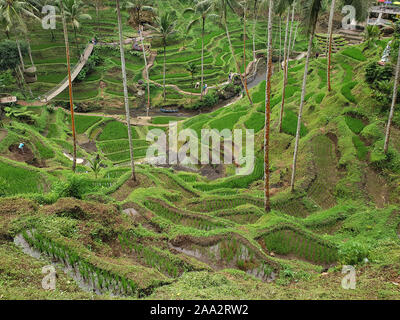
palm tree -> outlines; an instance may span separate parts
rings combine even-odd
[[[391,107],[387,126],[384,147],[384,149],[385,155],[388,151],[389,143],[391,126],[394,114],[394,110],[398,93],[398,85],[400,73],[400,45],[399,47],[399,51],[397,61],[396,71],[393,92],[392,103]]]
[[[84,20],[90,20],[92,19],[91,15],[84,13],[83,12],[83,11],[87,6],[83,1],[79,0],[63,0],[64,4],[65,15],[67,16],[70,23],[72,24],[74,32],[76,48],[78,57],[80,55],[77,37],[77,32],[80,28],[81,26],[81,22]]]
[[[144,59],[146,76],[147,90],[147,97],[148,95],[146,112],[147,117],[149,116],[150,102],[150,82],[148,68],[147,60],[146,56],[146,52],[144,44],[143,25],[142,27],[140,24],[139,29],[139,36],[141,40],[143,57]]]
[[[245,0],[242,2],[243,14],[243,63],[245,75],[244,80],[244,87],[247,94],[248,94],[247,78],[246,69],[247,69],[246,62],[246,41],[247,33],[246,29],[247,17],[247,12],[248,8],[247,1],[249,0]]]
[[[126,66],[124,49],[123,42],[122,25],[122,21],[120,9],[120,0],[116,0],[117,17],[118,21],[119,39],[120,48],[121,62],[122,73],[124,93],[124,101],[126,114],[126,118],[128,130],[128,136],[130,153],[131,167],[132,172],[131,173],[131,177],[135,182],[136,180],[133,145],[130,118],[129,102],[127,84]]]
[[[375,44],[373,45],[376,46],[375,42],[378,38],[379,39],[381,32],[378,26],[376,25],[367,25],[364,32],[365,47],[364,50],[369,49],[371,46],[371,44]]]
[[[300,103],[298,119],[297,125],[295,146],[294,151],[292,171],[291,186],[292,193],[294,191],[297,159],[299,142],[300,138],[300,133],[303,108],[304,107],[306,91],[308,69],[312,48],[318,16],[321,9],[322,1],[324,0],[302,0],[302,4],[304,11],[304,18],[305,34],[309,36],[309,41],[304,73],[302,87],[301,99]]]
[[[8,0],[0,0],[0,21],[4,22],[5,26],[5,31],[8,39],[10,38],[10,34],[13,30],[17,38],[16,41],[20,56],[21,62],[22,70],[25,71],[25,67],[20,49],[20,44],[18,38],[18,34],[22,34],[25,38],[28,45],[28,52],[33,69],[35,67],[32,56],[31,52],[30,43],[28,36],[27,37],[28,30],[24,19],[27,17],[35,18],[33,19],[40,21],[40,18],[35,14],[38,10],[34,4],[39,5],[36,0],[30,2],[26,1]]]
[[[246,88],[245,84],[245,80],[241,71],[241,69],[235,54],[231,40],[231,39],[227,23],[227,19],[228,7],[232,10],[234,10],[234,7],[238,5],[237,4],[235,0],[213,0],[215,9],[219,11],[221,16],[220,17],[225,29],[229,45],[232,57],[236,66],[237,70],[237,72],[240,76],[243,87],[244,88]],[[250,104],[251,105],[253,104],[248,90],[247,89],[246,94]]]
[[[90,168],[95,175],[96,180],[97,179],[99,172],[100,174],[102,161],[100,158],[99,154],[92,158],[94,159],[90,159],[88,160],[90,164]]]
[[[88,6],[95,8],[96,12],[96,16],[97,32],[97,36],[99,36],[100,32],[100,9],[102,5],[103,1],[104,0],[92,0],[90,1],[89,1],[85,4]]]
[[[207,19],[216,19],[218,16],[212,13],[215,7],[215,0],[194,0],[194,7],[185,9],[184,13],[188,12],[192,12],[197,14],[198,16],[194,19],[190,21],[187,27],[188,33],[196,24],[201,24],[201,36],[202,40],[201,61],[201,100],[203,99],[204,89],[203,91],[204,81],[204,46],[205,26]]]
[[[276,11],[281,15],[285,10],[287,8],[286,28],[285,32],[284,51],[284,64],[283,81],[282,96],[282,100],[280,114],[278,127],[280,132],[282,132],[282,126],[283,116],[285,101],[285,95],[288,77],[288,62],[290,54],[290,44],[293,27],[294,13],[294,3],[293,5],[294,0],[281,0],[278,4]],[[290,9],[292,5],[292,26],[291,24],[289,39],[288,38],[289,25]]]
[[[329,21],[328,28],[328,54],[327,73],[327,77],[328,89],[329,93],[332,89],[331,84],[331,74],[332,54],[333,32],[333,20],[336,2],[336,0],[331,0],[331,4]],[[342,5],[353,5],[356,9],[356,21],[362,21],[366,19],[368,15],[370,5],[374,1],[370,0],[341,0]],[[371,26],[367,26],[367,29]]]
[[[69,45],[68,32],[64,9],[64,5],[63,1],[66,1],[64,0],[58,0],[60,1],[59,5],[61,13],[63,28],[65,43],[66,51],[67,65],[68,75],[69,87],[70,109],[71,117],[71,121],[73,140],[73,160],[72,171],[75,172],[76,170],[76,134],[75,125],[74,112],[73,97],[72,86],[71,69],[70,60]]]
[[[259,9],[260,9],[270,0],[254,0],[253,11],[253,20],[254,18],[253,27],[253,59],[255,62],[256,58],[256,40],[255,42],[256,36],[256,29],[259,13],[258,15]],[[260,3],[259,7],[258,4],[258,3]]]
[[[268,22],[268,53],[267,64],[266,87],[265,106],[266,104],[265,113],[265,126],[264,149],[264,189],[265,193],[264,202],[265,211],[269,213],[271,209],[270,202],[270,195],[269,188],[270,172],[269,153],[270,119],[271,112],[270,110],[271,88],[272,66],[272,53],[273,55],[272,46],[272,14],[273,4],[272,0],[269,1]]]
[[[165,12],[160,16],[156,17],[155,22],[155,26],[147,25],[150,29],[154,31],[155,35],[161,38],[163,46],[163,54],[164,58],[163,65],[163,97],[166,102],[166,49],[169,37],[177,31],[175,29],[177,21],[176,12],[172,11],[170,12]]]

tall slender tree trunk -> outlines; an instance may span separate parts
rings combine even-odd
[[[226,17],[226,15],[224,15],[224,24],[228,41],[232,56],[237,69],[237,72],[239,75],[240,76],[243,87],[244,89],[245,85],[243,75],[241,72],[239,63],[238,63],[232,44],[229,31],[227,24]],[[247,90],[246,94],[250,103],[251,106],[253,103],[250,96],[248,91]]]
[[[394,114],[394,111],[396,103],[398,91],[398,86],[400,71],[400,46],[398,55],[397,64],[396,70],[394,87],[393,92],[392,103],[391,107],[387,126],[385,140],[384,149],[385,155],[388,151],[390,136],[391,126]]]
[[[296,27],[294,36],[292,46],[292,51],[294,51],[294,49],[296,41],[298,30],[299,24],[297,24]]]
[[[282,34],[281,22],[282,18],[281,20],[281,14],[279,17],[279,60],[278,58],[279,62],[279,65],[281,65],[281,51],[282,43],[282,39],[281,32]]]
[[[291,24],[289,38],[288,48],[287,57],[286,69],[288,69],[288,67],[291,51],[291,47],[293,31],[294,23],[295,5],[295,3],[292,4],[292,9]],[[288,74],[288,70],[286,70],[286,75]],[[295,41],[294,39],[293,42]]]
[[[65,18],[63,5],[61,2],[61,6],[60,4],[62,19],[64,36],[66,49],[67,66],[68,72],[69,90],[71,121],[73,140],[73,160],[72,171],[75,172],[76,170],[76,132],[75,128],[74,109],[73,100],[72,83],[71,72],[70,59],[69,46],[68,33],[67,26]]]
[[[164,49],[163,60],[164,58],[163,65],[163,97],[164,103],[166,100],[166,44],[164,41]]]
[[[256,61],[256,43],[255,39],[256,35],[256,28],[258,17],[257,13],[255,16],[255,19],[253,27],[253,61]]]
[[[245,6],[244,11],[244,20],[243,22],[244,26],[243,43],[243,56],[244,74],[244,87],[247,95],[249,95],[247,81],[247,75],[246,52],[246,14],[247,6]]]
[[[28,37],[25,37],[28,47],[28,52],[30,59],[31,64],[34,69],[35,67],[35,66],[32,55],[31,47],[30,42]]]
[[[23,73],[25,70],[25,66],[21,50],[20,44],[18,39],[16,39],[16,42],[18,51],[21,64],[22,69]]]
[[[16,66],[14,70],[15,74],[15,77],[17,81],[18,87],[20,88],[21,92],[26,100],[27,97],[24,86],[24,81],[22,77],[20,80],[21,74],[21,70],[19,66]]]
[[[282,130],[282,126],[283,116],[285,101],[285,96],[287,81],[287,70],[286,65],[288,62],[288,57],[287,57],[289,49],[288,46],[288,36],[289,26],[290,8],[288,8],[286,24],[285,38],[284,45],[284,66],[283,79],[282,100],[280,113],[279,122],[279,132],[283,131]]]
[[[204,90],[203,88],[204,84],[204,42],[205,24],[205,17],[203,17],[202,20],[202,44],[201,61],[201,100],[203,100],[203,96]]]
[[[310,35],[306,60],[304,73],[302,87],[301,101],[300,103],[298,119],[296,134],[296,138],[294,152],[292,171],[291,186],[292,193],[294,191],[297,160],[298,150],[300,137],[300,133],[303,108],[304,107],[306,91],[307,79],[308,70],[312,47],[313,40],[314,36],[314,30],[313,30]]]
[[[77,53],[77,57],[80,57],[79,47],[78,44],[77,35],[77,31],[75,26],[73,26],[75,38],[75,41]]]
[[[133,145],[131,128],[130,117],[129,102],[128,97],[127,82],[126,67],[124,49],[123,44],[122,25],[120,7],[120,1],[116,0],[117,14],[118,21],[119,37],[120,48],[122,73],[124,93],[124,99],[128,132],[129,143],[132,175],[132,180],[136,181],[134,158]]]
[[[141,29],[141,26],[139,26],[139,28],[141,39],[142,48],[144,59],[146,75],[147,89],[147,97],[148,95],[147,104],[147,108],[146,113],[147,117],[149,116],[150,102],[150,92],[149,77],[147,61],[145,48],[144,45],[144,37]]]
[[[253,61],[256,61],[256,46],[255,42],[256,34],[256,27],[258,19],[257,8],[257,6],[258,0],[254,0],[254,8],[253,17],[255,21],[254,20],[253,31]]]
[[[270,180],[270,172],[269,151],[270,129],[270,110],[271,102],[270,104],[271,92],[272,63],[272,8],[273,4],[272,0],[269,1],[268,26],[268,45],[267,72],[266,81],[265,112],[265,126],[264,149],[264,205],[266,213],[271,211],[270,200],[270,192],[269,188]]]
[[[99,6],[100,4],[98,0],[96,3],[96,11],[97,27],[97,34],[99,37],[100,33],[100,25],[99,22],[100,24],[99,20],[100,22],[99,15]]]
[[[21,66],[17,66],[17,68],[21,77],[21,80],[23,84],[27,89],[29,93],[31,98],[33,98],[33,94],[31,89],[27,82],[26,81],[25,76],[23,72],[20,67]]]
[[[56,40],[54,33],[54,32],[51,28],[50,30],[51,36],[51,40],[54,41]]]
[[[330,12],[329,24],[328,31],[329,35],[328,54],[327,76],[328,89],[329,93],[332,90],[331,85],[331,68],[332,50],[333,30],[333,21],[335,5],[336,0],[332,0]]]
[[[23,71],[22,71],[20,66],[18,64],[17,69],[21,78],[21,82],[25,89],[26,87],[29,93],[31,98],[33,98],[33,95],[30,87],[27,83],[25,79],[25,77]],[[25,95],[24,95],[25,97],[27,96]]]

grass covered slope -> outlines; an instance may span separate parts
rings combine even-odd
[[[62,109],[47,107],[29,107],[29,118],[7,119],[0,130],[0,254],[3,262],[0,267],[0,297],[7,299],[26,298],[108,299],[112,294],[129,299],[399,299],[400,266],[400,208],[398,195],[400,190],[400,145],[398,139],[392,139],[388,158],[381,152],[387,111],[377,107],[371,86],[365,81],[365,67],[380,58],[380,49],[362,51],[362,46],[348,48],[335,54],[333,61],[333,91],[328,93],[324,74],[326,59],[311,60],[301,135],[296,192],[291,194],[289,186],[301,83],[305,64],[301,60],[290,65],[282,134],[277,131],[282,88],[282,71],[273,75],[271,153],[272,213],[266,214],[263,209],[263,138],[265,81],[251,91],[255,104],[251,107],[245,98],[213,112],[179,120],[179,129],[255,129],[256,167],[249,176],[235,176],[235,165],[226,165],[215,180],[208,179],[201,171],[187,172],[137,163],[138,182],[130,181],[128,131],[120,118],[77,114],[78,156],[82,161],[75,175],[70,174],[72,146],[69,114]],[[54,262],[59,275],[56,292],[41,290],[41,267]],[[136,158],[143,159],[147,148],[146,134],[154,126],[134,126],[132,130]],[[342,265],[355,265],[357,272],[357,290],[342,290]],[[98,153],[104,162],[97,180],[87,161]],[[171,49],[168,63],[177,71],[180,61]],[[42,254],[40,259],[32,258],[13,243],[14,238],[24,245],[27,253]],[[26,153],[20,155],[14,147],[23,140],[26,145]],[[153,118],[152,124],[164,126],[170,118]],[[398,116],[393,131],[395,137],[400,136]],[[178,73],[176,77],[188,84],[187,75]],[[209,37],[221,45],[216,31]],[[73,277],[90,291],[80,290]],[[67,276],[61,270],[67,266],[72,273]],[[141,64],[133,62],[132,71]],[[196,52],[189,59],[197,60]],[[213,73],[211,79],[219,79]]]

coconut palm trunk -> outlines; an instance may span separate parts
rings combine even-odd
[[[385,155],[388,151],[390,136],[391,126],[394,114],[394,111],[396,103],[398,91],[398,86],[400,71],[400,46],[398,56],[396,70],[394,87],[393,92],[392,103],[391,107],[387,126],[384,147],[384,149]]]
[[[32,67],[35,68],[35,66],[32,55],[31,47],[30,42],[28,37],[25,38],[28,46],[28,53]]]
[[[75,42],[77,53],[78,58],[80,55],[78,42],[77,37],[77,30],[75,26],[75,24],[73,27],[75,39]]]
[[[21,50],[20,44],[18,39],[16,39],[16,42],[19,56],[21,64],[22,69],[23,73],[25,70],[25,66]]]
[[[294,36],[292,44],[292,49],[290,50],[294,51],[294,47],[295,45],[297,36],[299,24],[297,24],[296,27]]]
[[[330,12],[329,25],[329,29],[328,31],[329,35],[328,54],[327,76],[328,88],[329,93],[332,90],[331,85],[331,64],[332,54],[333,26],[333,20],[335,5],[336,0],[332,0]]]
[[[282,38],[281,33],[282,35],[282,30],[280,29],[282,29],[281,25],[283,24],[281,22],[282,18],[280,14],[279,19],[279,57],[278,62],[279,60],[279,65],[281,64],[281,60],[282,56],[281,57],[282,42]]]
[[[164,50],[163,57],[163,95],[164,103],[166,100],[166,42],[164,38],[163,43]]]
[[[205,17],[202,17],[202,43],[201,60],[201,100],[203,100],[203,96],[204,90],[203,91],[204,81],[204,44],[205,26]]]
[[[71,69],[70,62],[69,43],[67,27],[64,12],[63,4],[61,1],[60,6],[62,19],[64,36],[66,49],[67,66],[68,72],[69,90],[71,121],[73,140],[73,160],[72,171],[75,172],[76,170],[76,136],[75,123],[74,114],[73,97],[72,86]]]
[[[124,49],[123,44],[122,25],[120,7],[120,1],[116,0],[117,14],[118,21],[119,39],[121,59],[122,76],[123,80],[124,96],[124,101],[126,114],[126,118],[128,130],[129,147],[130,151],[131,167],[132,173],[131,178],[136,181],[134,158],[133,145],[131,128],[130,117],[129,102],[128,97],[127,82],[126,67]]]
[[[240,76],[243,87],[244,88],[245,88],[245,84],[243,75],[241,72],[239,64],[236,58],[234,50],[232,44],[228,27],[227,25],[226,16],[224,18],[224,24],[227,37],[231,53],[235,63],[237,70],[237,72]],[[251,106],[253,103],[250,96],[248,91],[246,91],[246,94],[250,103]]]
[[[284,47],[284,59],[283,64],[284,62],[283,82],[282,97],[282,101],[279,120],[279,132],[281,132],[282,128],[282,124],[284,108],[285,100],[285,94],[287,82],[287,70],[286,65],[288,62],[288,57],[287,57],[289,49],[288,46],[288,35],[289,27],[290,7],[288,10],[286,24],[285,36]]]
[[[265,112],[265,126],[264,149],[264,205],[266,213],[271,211],[270,200],[270,191],[269,187],[270,181],[270,171],[269,152],[270,130],[270,114],[271,116],[270,108],[271,88],[272,66],[272,8],[273,4],[272,0],[269,1],[268,26],[268,47],[267,70],[266,81]]]
[[[286,72],[286,76],[288,73],[288,63],[290,58],[291,50],[292,37],[293,33],[294,21],[295,7],[295,3],[292,4],[292,9],[291,24],[289,36],[288,50],[287,55]],[[293,44],[294,42],[296,40],[293,40]]]
[[[14,68],[15,76],[18,86],[20,89],[25,99],[27,98],[26,92],[25,92],[26,90],[24,86],[24,82],[23,75],[21,79],[22,72],[20,66],[19,65]]]
[[[253,26],[253,35],[252,39],[253,45],[253,61],[256,61],[256,39],[255,41],[256,35],[256,28],[258,17],[258,16],[256,12],[256,8],[255,10],[255,20]]]
[[[246,93],[247,95],[248,93],[247,76],[246,53],[246,15],[247,7],[246,5],[244,9],[243,30],[244,34],[243,35],[243,56],[244,74],[244,86]]]
[[[310,33],[309,38],[308,48],[303,79],[302,87],[301,100],[299,110],[298,120],[296,134],[296,138],[294,152],[292,171],[291,188],[292,192],[294,191],[297,160],[298,150],[299,145],[302,114],[305,101],[307,78],[309,64],[314,36],[314,31]]]
[[[141,26],[139,26],[139,28],[141,40],[143,54],[145,66],[146,75],[147,89],[147,94],[148,98],[147,103],[147,108],[146,113],[147,117],[149,116],[150,102],[150,92],[149,77],[147,61],[145,48],[144,45],[144,37],[141,29]]]

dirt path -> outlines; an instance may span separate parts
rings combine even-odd
[[[375,204],[377,208],[384,208],[389,202],[389,188],[387,182],[384,178],[368,166],[365,171],[365,188],[367,195]]]
[[[9,133],[5,130],[1,130],[0,128],[0,143],[8,134]]]

